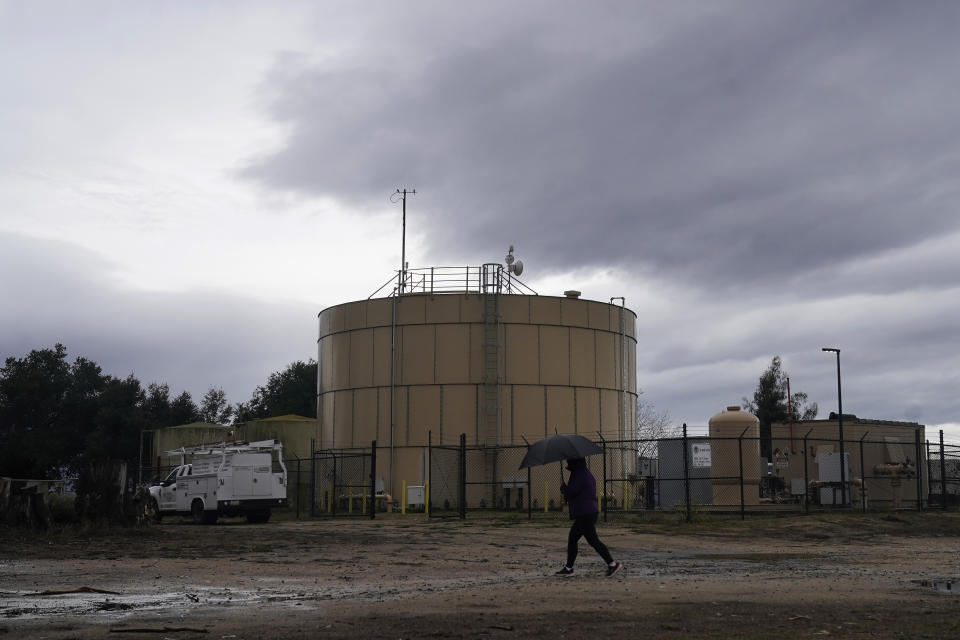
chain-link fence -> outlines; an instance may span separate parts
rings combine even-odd
[[[527,451],[525,446],[498,447],[468,447],[465,452],[466,468],[467,510],[473,512],[532,517],[535,511],[540,517],[562,516],[560,510],[562,502],[559,489],[562,479],[562,471],[559,464],[520,469],[520,465]]]
[[[871,439],[868,433],[856,441],[812,439],[805,437],[788,440],[772,439],[769,459],[760,456],[761,440],[756,437],[731,437],[689,436],[685,431],[680,437],[620,442],[604,442],[602,507],[605,518],[617,514],[680,510],[689,520],[697,512],[745,516],[749,513],[778,512],[804,512],[839,507],[866,509],[919,509],[926,506],[924,468],[916,462],[923,459],[921,441],[886,437]]]
[[[938,444],[927,443],[927,472],[929,480],[929,503],[931,507],[937,507],[945,509],[960,505],[960,445],[952,444],[945,444],[943,440],[943,433],[941,430]]]
[[[679,437],[597,442],[603,453],[588,457],[588,468],[597,480],[597,500],[605,520],[673,511],[690,520],[698,513],[743,516],[766,513],[803,513],[839,509],[853,510],[922,509],[960,503],[960,445],[923,446],[918,436],[912,440],[888,436],[872,437],[868,431],[859,440],[814,439],[805,436],[762,443],[758,437],[688,435],[685,429]],[[561,462],[525,469],[518,468],[528,447],[467,447],[461,438],[460,447],[430,445],[427,511],[447,515],[524,515],[530,519],[567,517],[559,487],[568,475]],[[768,459],[759,454],[763,443],[772,453]],[[459,491],[453,486],[455,477],[461,485]]]
[[[346,516],[368,516],[372,518],[377,510],[383,511],[387,509],[386,501],[383,497],[383,487],[377,487],[376,470],[376,444],[374,441],[369,451],[350,451],[328,450],[314,452],[311,462],[313,468],[312,475],[313,480],[311,506],[311,515]]]
[[[464,517],[464,510],[466,506],[465,491],[465,436],[461,434],[459,446],[432,445],[432,432],[430,438],[428,465],[428,473],[426,502],[429,507],[426,511],[430,517]]]
[[[601,453],[587,457],[588,468],[596,480],[598,505],[605,520],[673,513],[689,520],[702,513],[744,517],[764,513],[807,513],[829,510],[947,509],[960,507],[960,445],[944,443],[942,431],[938,442],[920,442],[919,431],[913,440],[865,433],[857,440],[821,439],[800,435],[761,442],[758,437],[691,435],[686,429],[676,437],[617,441],[597,440]],[[386,469],[386,477],[378,477],[376,442],[367,450],[316,451],[311,457],[286,459],[288,504],[291,517],[370,516],[383,512],[420,513],[435,517],[464,517],[474,516],[538,519],[566,519],[568,515],[559,486],[570,476],[561,462],[520,469],[528,446],[486,447],[466,444],[466,436],[460,435],[457,443],[434,443],[431,433],[426,447],[397,447],[389,453],[397,471]],[[174,467],[146,467],[140,471],[144,478],[164,479]],[[770,451],[770,457],[761,457],[762,450]]]

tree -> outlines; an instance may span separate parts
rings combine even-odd
[[[296,414],[308,417],[316,417],[317,362],[311,359],[307,362],[297,361],[290,363],[283,371],[271,373],[265,385],[257,387],[248,403],[238,403],[236,409],[238,421],[289,414]]]
[[[185,390],[170,403],[170,425],[174,425],[187,424],[200,421],[201,417],[200,410],[194,402],[190,393]]]
[[[106,459],[136,461],[141,431],[149,426],[145,408],[147,396],[142,387],[140,381],[131,374],[125,379],[109,377],[98,399],[98,408],[95,427],[85,438],[83,449],[83,457],[88,460]]]
[[[74,474],[82,461],[94,459],[124,460],[135,465],[139,457],[139,448],[142,431],[207,419],[212,422],[227,423],[233,411],[222,389],[212,387],[204,398],[203,415],[186,390],[171,401],[167,383],[152,383],[145,389],[132,374],[122,380],[105,374],[95,362],[79,356],[71,365],[67,360],[67,350],[61,343],[50,349],[33,350],[23,358],[8,357],[0,369],[0,475],[27,478],[55,478]]]
[[[642,458],[655,458],[658,454],[658,441],[662,439],[676,437],[680,429],[673,423],[668,411],[658,411],[653,404],[645,401],[642,397],[644,391],[639,391],[636,406],[636,432],[638,440],[638,455]]]
[[[165,383],[159,383],[153,382],[148,385],[144,405],[144,410],[147,418],[151,424],[155,427],[171,426],[171,407],[169,395],[169,385]]]
[[[234,408],[227,402],[226,395],[223,389],[218,387],[210,387],[201,401],[199,412],[200,416],[203,421],[217,424],[228,424],[234,412]]]
[[[769,459],[771,455],[771,424],[775,422],[786,422],[789,418],[789,411],[787,395],[787,374],[782,369],[782,362],[780,356],[774,356],[770,365],[760,377],[752,400],[742,397],[742,408],[756,415],[760,423],[761,455]],[[802,392],[791,393],[791,402],[795,419],[804,420],[813,420],[818,412],[817,403],[807,404],[808,396]]]
[[[138,380],[132,376],[122,380],[103,374],[98,364],[79,356],[72,365],[67,363],[67,349],[60,343],[52,349],[33,350],[24,358],[7,358],[0,372],[0,474],[32,478],[72,476],[83,458],[110,458],[131,461],[136,458],[140,430],[147,424],[144,414],[145,395]]]

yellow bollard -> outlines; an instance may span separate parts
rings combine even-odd
[[[549,485],[548,481],[544,481],[544,496],[543,503],[544,513],[548,513],[548,507],[549,503],[548,499],[549,495]]]
[[[364,493],[362,499],[362,513],[367,513],[367,501],[368,497],[366,493]]]
[[[425,486],[425,514],[429,516],[430,502],[430,483],[426,481]]]
[[[348,514],[352,514],[353,497],[353,493],[351,488],[348,492]]]
[[[333,498],[331,493],[329,490],[325,493],[326,509],[328,514],[332,514]]]
[[[402,482],[401,511],[401,515],[405,515],[406,511],[407,495],[407,487],[406,482],[404,479]]]

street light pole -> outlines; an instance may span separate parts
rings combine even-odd
[[[836,353],[837,373],[838,401],[838,431],[839,441],[840,463],[841,497],[842,503],[846,506],[846,466],[844,456],[844,440],[843,427],[842,396],[840,366],[840,349],[823,347],[822,352],[832,352]]]

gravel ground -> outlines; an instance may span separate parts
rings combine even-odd
[[[259,526],[231,521],[207,528],[174,520],[144,528],[88,530],[43,534],[0,528],[0,637],[21,638],[205,638],[485,638],[535,636],[570,638],[634,638],[640,635],[670,638],[805,638],[828,635],[848,638],[960,638],[960,543],[960,514],[848,514],[687,524],[674,521],[601,524],[599,533],[626,569],[605,579],[603,563],[583,541],[574,577],[553,577],[564,558],[566,523],[428,521],[419,517],[383,517],[376,520],[281,521]],[[65,593],[85,586],[97,591]]]

